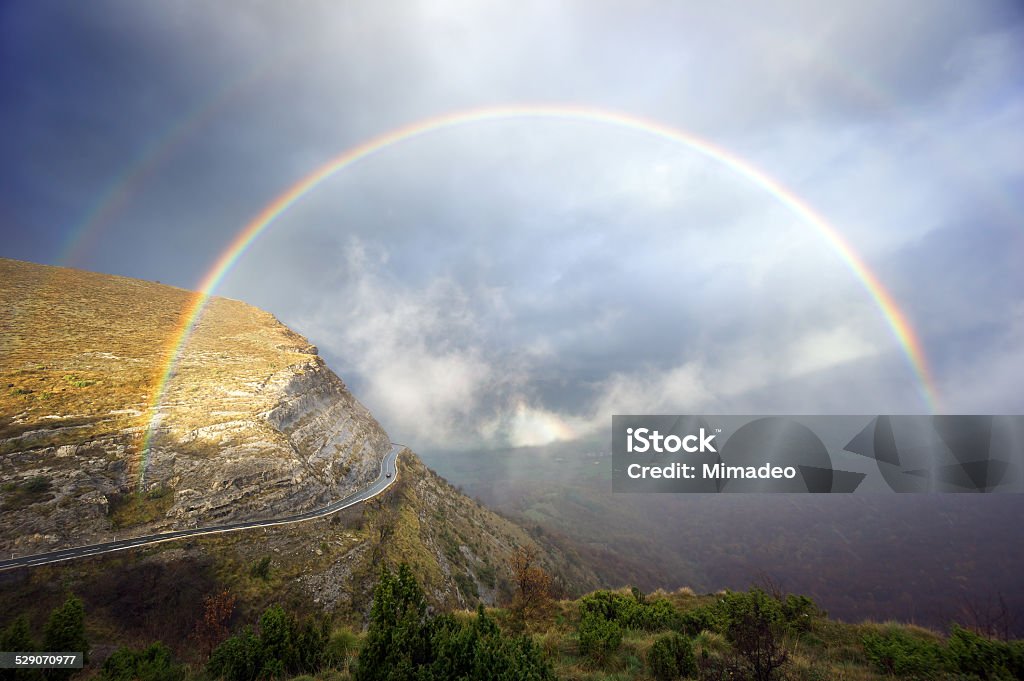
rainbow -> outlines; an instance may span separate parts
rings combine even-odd
[[[182,350],[215,288],[247,249],[271,223],[300,199],[338,172],[359,161],[395,145],[432,133],[472,123],[530,118],[600,123],[645,133],[677,143],[721,164],[767,192],[820,235],[857,278],[874,301],[903,351],[918,382],[924,403],[931,412],[938,412],[938,390],[930,372],[922,343],[896,301],[836,228],[791,190],[742,158],[725,149],[685,131],[629,114],[573,105],[542,104],[478,108],[448,113],[411,123],[376,136],[333,157],[290,186],[264,207],[234,238],[199,284],[196,296],[183,315],[178,329],[169,342],[166,364],[152,393],[149,424],[143,439],[140,486],[148,463],[153,435],[159,420],[159,407]]]
[[[146,181],[195,135],[206,127],[226,108],[247,92],[267,78],[270,69],[266,63],[260,62],[247,71],[244,76],[216,89],[147,142],[133,160],[111,179],[83,217],[71,228],[57,259],[58,265],[73,266],[94,246],[106,226],[112,222]]]

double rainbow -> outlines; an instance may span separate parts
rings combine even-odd
[[[361,160],[390,147],[435,132],[478,122],[515,119],[555,119],[606,124],[645,133],[680,144],[725,166],[767,192],[818,233],[854,274],[874,301],[903,351],[917,380],[924,403],[930,412],[938,411],[938,391],[931,375],[921,341],[893,297],[836,228],[791,190],[742,158],[725,149],[685,131],[632,115],[592,108],[568,105],[518,105],[469,109],[421,120],[376,136],[332,158],[289,187],[265,206],[234,238],[199,284],[196,296],[183,314],[178,331],[172,335],[166,353],[166,362],[153,390],[148,412],[149,418],[142,446],[139,484],[142,484],[159,418],[159,408],[182,349],[199,319],[214,289],[247,249],[274,220],[303,197],[336,173]]]

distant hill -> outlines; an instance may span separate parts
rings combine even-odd
[[[794,592],[810,596],[833,616],[850,622],[900,620],[943,630],[954,620],[966,624],[997,617],[1004,606],[1013,614],[1008,628],[1012,635],[1024,638],[1024,581],[1018,577],[1024,554],[1019,518],[1024,514],[1024,494],[718,495],[668,494],[610,494],[611,461],[600,442],[567,443],[475,454],[424,452],[425,461],[469,493],[535,532],[539,528],[555,537],[570,534],[577,550],[608,585],[634,584],[645,590],[689,587],[701,592],[745,588],[767,576]]]

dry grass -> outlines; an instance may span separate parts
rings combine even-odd
[[[100,436],[126,432],[138,440],[151,417],[150,406],[182,326],[197,297],[195,293],[152,282],[0,259],[0,441],[0,453],[88,441]],[[232,412],[250,413],[261,406],[232,398],[233,394],[253,389],[276,371],[309,359],[307,341],[278,323],[271,315],[238,301],[214,297],[183,351],[163,400],[168,423],[178,432],[232,418]]]

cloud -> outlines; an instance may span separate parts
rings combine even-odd
[[[464,442],[470,438],[459,438],[459,431],[467,428],[467,418],[486,401],[485,391],[499,382],[495,369],[482,358],[477,321],[461,288],[450,280],[438,279],[425,288],[415,292],[380,273],[388,258],[385,250],[370,250],[357,239],[350,240],[343,284],[336,297],[322,304],[314,315],[299,325],[315,331],[328,355],[344,358],[341,373],[349,366],[358,366],[362,398],[373,405],[377,417],[399,437],[412,436],[423,443]]]
[[[690,3],[384,1],[372,3],[114,3],[86,12],[53,12],[35,3],[1,11],[0,70],[11,104],[0,108],[0,190],[6,254],[46,261],[64,226],[76,224],[155,149],[157,160],[104,227],[83,266],[192,287],[244,225],[278,194],[328,159],[380,133],[422,118],[474,106],[555,101],[622,111],[681,128],[750,161],[821,213],[890,291],[918,329],[951,405],[1017,404],[1001,377],[1012,375],[1019,330],[1009,310],[1023,292],[1018,263],[1024,148],[1024,97],[1017,83],[1024,60],[1024,21],[1013,3],[788,1],[753,7],[748,2]],[[589,121],[520,119],[466,124],[397,144],[339,172],[278,217],[225,280],[220,292],[265,307],[308,336],[394,435],[420,447],[526,445],[604,431],[610,414],[625,411],[916,411],[922,407],[916,379],[878,308],[839,252],[776,198],[724,166],[657,136]]]

